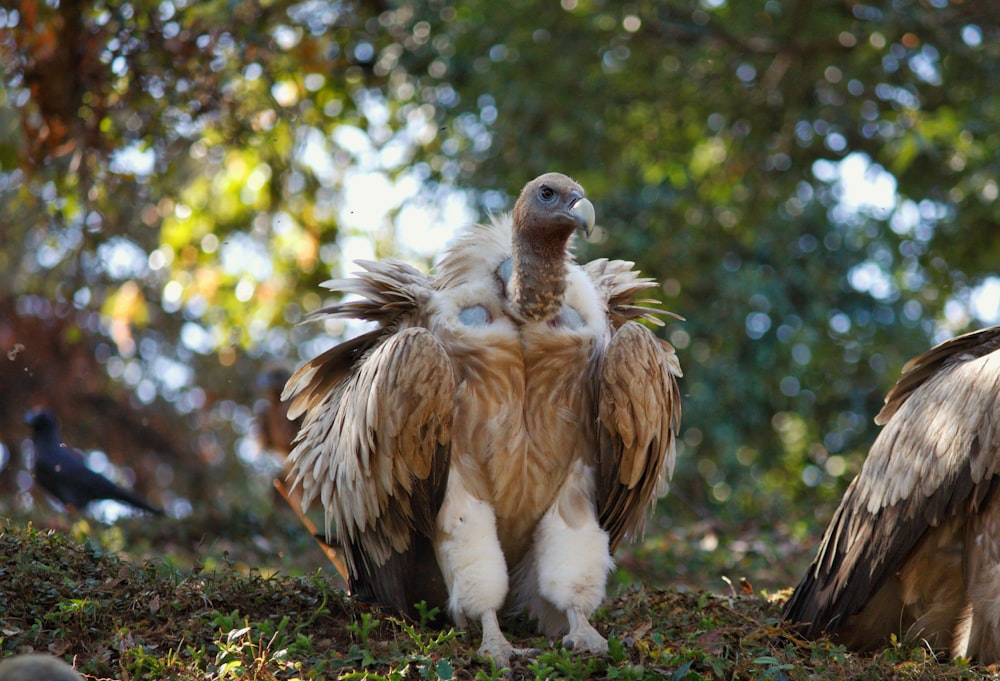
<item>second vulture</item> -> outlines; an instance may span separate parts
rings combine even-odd
[[[908,362],[875,421],[884,425],[859,473],[849,487],[826,532],[816,558],[784,608],[786,619],[799,623],[803,633],[812,636],[828,633],[851,649],[867,650],[888,642],[892,635],[911,641],[923,641],[939,654],[968,658],[989,665],[1000,661],[1000,480],[1000,327],[992,327],[951,339]]]
[[[562,635],[565,647],[603,655],[608,644],[588,620],[603,599],[616,545],[640,533],[646,516],[671,474],[680,412],[677,378],[682,374],[673,349],[636,320],[658,318],[639,296],[656,283],[638,276],[630,262],[599,260],[580,266],[573,261],[567,246],[574,231],[591,232],[596,214],[580,186],[564,175],[549,172],[525,185],[511,214],[460,232],[431,277],[397,261],[358,263],[366,270],[354,278],[327,282],[329,288],[355,297],[320,311],[319,316],[350,317],[376,322],[374,329],[330,349],[303,365],[288,381],[282,398],[292,400],[288,418],[305,417],[291,457],[293,482],[302,488],[304,505],[319,496],[326,513],[328,536],[334,526],[346,554],[352,591],[393,610],[412,614],[418,601],[446,610],[458,624],[477,621],[484,632],[481,652],[507,667],[516,651],[500,630],[497,614],[505,608],[527,609],[547,636]]]

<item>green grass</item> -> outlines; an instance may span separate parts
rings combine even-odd
[[[504,625],[515,646],[541,649],[533,658],[517,660],[509,676],[476,655],[479,633],[435,628],[393,617],[347,598],[327,569],[292,577],[222,564],[210,570],[198,563],[181,569],[175,561],[135,562],[102,544],[102,535],[80,541],[69,533],[9,523],[0,527],[0,657],[20,652],[51,652],[73,663],[89,679],[371,679],[610,679],[632,681],[714,679],[951,679],[987,677],[989,670],[938,662],[919,647],[892,646],[874,657],[856,656],[827,641],[808,642],[792,637],[779,620],[780,599],[760,594],[738,595],[631,586],[607,601],[594,618],[596,626],[610,637],[607,659],[574,654],[532,634],[531,625],[519,617]]]

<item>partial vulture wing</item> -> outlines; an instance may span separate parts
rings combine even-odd
[[[932,565],[916,571],[906,564],[914,556],[933,561],[950,558],[934,551],[916,551],[936,528],[964,523],[980,512],[994,492],[997,468],[1000,463],[1000,352],[1000,326],[954,338],[911,360],[904,368],[904,375],[888,395],[876,422],[885,424],[859,474],[850,485],[825,534],[815,560],[786,605],[785,618],[803,624],[804,633],[811,636],[834,630],[866,607],[881,587],[901,574],[920,576],[933,574]],[[865,614],[865,622],[852,623],[853,634],[865,635],[866,621],[874,622],[877,615],[905,630],[907,623],[898,606],[896,612]],[[918,610],[909,619],[922,617]]]
[[[651,331],[635,321],[625,321],[611,339],[601,366],[599,381],[599,420],[601,428],[601,441],[599,457],[599,511],[601,524],[610,534],[612,552],[623,538],[633,539],[641,533],[648,512],[658,497],[665,493],[667,481],[673,470],[676,437],[680,422],[680,402],[677,378],[683,375],[672,346],[654,336]]]
[[[360,260],[355,263],[365,270],[355,273],[355,277],[326,281],[324,287],[345,295],[355,295],[356,299],[344,301],[318,310],[309,316],[309,321],[330,318],[360,319],[377,322],[379,328],[334,346],[298,369],[288,381],[281,395],[282,401],[292,400],[287,417],[293,420],[312,409],[321,401],[327,398],[356,366],[359,359],[382,341],[385,336],[407,321],[411,321],[419,316],[419,308],[431,293],[431,277],[400,261],[377,262]]]
[[[361,360],[354,373],[308,412],[291,456],[295,471],[293,484],[302,486],[304,508],[319,494],[326,513],[328,537],[334,523],[353,577],[351,589],[407,612],[412,608],[405,585],[409,576],[411,551],[419,537],[431,537],[447,479],[452,406],[456,385],[451,363],[441,344],[424,328],[410,328],[391,335]]]
[[[634,269],[634,262],[621,260],[610,260],[602,258],[587,263],[582,267],[608,302],[609,321],[616,330],[626,322],[632,320],[644,319],[659,326],[664,325],[660,317],[665,314],[681,320],[679,315],[648,306],[660,302],[650,298],[636,298],[641,292],[659,285],[654,279],[639,276],[639,272]]]
[[[304,509],[319,495],[326,511],[327,535],[335,528],[350,568],[352,592],[406,612],[412,610],[410,581],[440,582],[429,541],[447,482],[452,409],[456,383],[452,364],[442,344],[423,326],[406,326],[418,321],[420,304],[430,290],[428,277],[400,262],[360,263],[365,269],[357,278],[328,282],[328,288],[356,294],[361,297],[326,308],[317,315],[354,317],[378,321],[382,327],[336,346],[303,365],[287,382],[282,398],[291,400],[289,419],[305,414],[291,457],[293,486],[301,486]]]
[[[939,344],[928,351],[909,360],[903,367],[901,377],[885,397],[884,406],[875,419],[876,424],[884,425],[913,392],[936,374],[954,363],[976,359],[1000,349],[1000,327],[989,327],[953,338]]]

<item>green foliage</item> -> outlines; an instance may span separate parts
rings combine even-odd
[[[362,613],[359,619],[348,626],[348,630],[357,636],[361,645],[366,647],[370,635],[381,623],[381,621],[372,617],[371,613]]]
[[[604,2],[591,1],[338,3],[135,0],[129,3],[24,1],[0,11],[0,303],[30,319],[71,321],[66,338],[84,342],[95,369],[121,389],[123,403],[179,417],[185,453],[132,472],[185,509],[205,514],[247,499],[248,516],[269,505],[270,462],[254,443],[254,379],[265,363],[296,364],[345,332],[344,325],[295,326],[326,302],[320,282],[344,274],[360,240],[378,257],[394,254],[426,266],[430,254],[411,245],[420,225],[454,219],[447,206],[467,203],[480,212],[503,209],[527,179],[553,168],[576,176],[596,201],[601,235],[582,255],[628,258],[661,283],[663,306],[685,316],[662,329],[684,365],[683,426],[673,487],[632,561],[623,561],[624,578],[718,586],[721,575],[753,571],[773,589],[790,585],[876,432],[872,418],[904,361],[941,338],[994,318],[972,303],[977,286],[997,274],[1000,240],[990,238],[1000,217],[999,92],[1000,24],[989,3],[845,3],[839,0]],[[865,178],[881,182],[885,195],[868,200],[849,191]],[[31,505],[8,481],[0,510]],[[0,433],[7,452],[24,434],[9,427]],[[14,399],[0,416],[11,422],[24,405]],[[43,394],[69,378],[39,379]],[[661,550],[673,542],[688,544],[688,555]],[[110,534],[100,539],[109,551],[122,548]],[[123,465],[131,453],[114,450],[110,457]],[[22,351],[31,360],[41,350],[30,342]]]
[[[299,631],[290,638],[287,631],[290,619],[286,614],[275,627],[272,622],[252,623],[244,619],[244,626],[231,628],[238,617],[238,612],[234,611],[229,617],[216,613],[213,624],[221,629],[214,669],[210,667],[208,671],[213,672],[221,679],[230,678],[242,678],[250,673],[258,675],[264,670],[274,669],[274,673],[284,669],[297,669],[301,663],[288,661],[290,657],[309,656],[312,652],[311,638]]]
[[[415,609],[418,615],[420,626],[423,627],[434,621],[440,613],[440,609],[436,607],[428,607],[427,601],[422,600],[414,605]]]
[[[595,625],[610,637],[607,659],[577,654],[545,644],[533,658],[515,659],[509,675],[477,657],[478,637],[375,616],[334,589],[326,577],[262,578],[228,570],[174,572],[158,566],[135,565],[115,555],[97,552],[58,533],[4,525],[0,530],[0,658],[16,651],[47,650],[66,658],[91,678],[256,679],[263,681],[298,679],[486,679],[515,678],[653,681],[657,679],[767,679],[920,678],[953,679],[986,678],[988,671],[961,661],[949,664],[936,661],[923,646],[895,643],[874,656],[857,656],[827,641],[804,642],[779,623],[780,600],[757,596],[721,597],[709,593],[637,588],[613,600],[595,617]],[[512,644],[528,648],[538,641],[520,638],[511,626]]]
[[[395,620],[398,627],[408,635],[421,655],[428,656],[433,652],[459,636],[459,632],[452,628],[438,633],[434,636],[428,636],[424,628],[427,625],[422,624],[418,625],[412,625],[403,620]]]

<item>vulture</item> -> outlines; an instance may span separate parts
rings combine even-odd
[[[588,620],[603,599],[614,550],[622,540],[636,537],[672,472],[680,413],[678,378],[682,373],[673,349],[637,320],[660,320],[641,293],[657,284],[634,271],[632,262],[602,259],[581,266],[570,256],[569,239],[578,230],[590,235],[596,214],[580,185],[564,175],[549,172],[526,184],[510,213],[459,231],[430,276],[398,261],[358,262],[364,271],[351,278],[326,282],[329,289],[351,295],[316,314],[372,321],[374,328],[328,350],[302,365],[287,382],[282,398],[291,401],[288,418],[305,417],[291,456],[293,485],[302,487],[304,506],[318,496],[325,511],[327,535],[334,526],[346,554],[351,592],[391,610],[412,615],[418,602],[448,613],[456,624],[478,623],[483,631],[480,652],[505,668],[517,653],[499,627],[498,613],[528,611],[543,633],[582,653],[606,654],[607,641]]]
[[[39,485],[68,508],[80,511],[92,501],[110,499],[156,515],[162,515],[163,511],[153,506],[135,493],[120,487],[100,474],[93,471],[86,466],[81,453],[63,443],[55,415],[47,409],[36,409],[28,413],[25,420],[33,431],[32,439],[35,455],[35,478]]]
[[[883,644],[894,634],[901,640],[925,642],[940,656],[963,657],[985,664],[1000,663],[1000,476],[1000,326],[955,337],[908,361],[875,421],[883,427],[857,477],[850,484],[825,534],[814,561],[785,606],[784,616],[808,636],[828,634],[851,649],[866,651]]]

